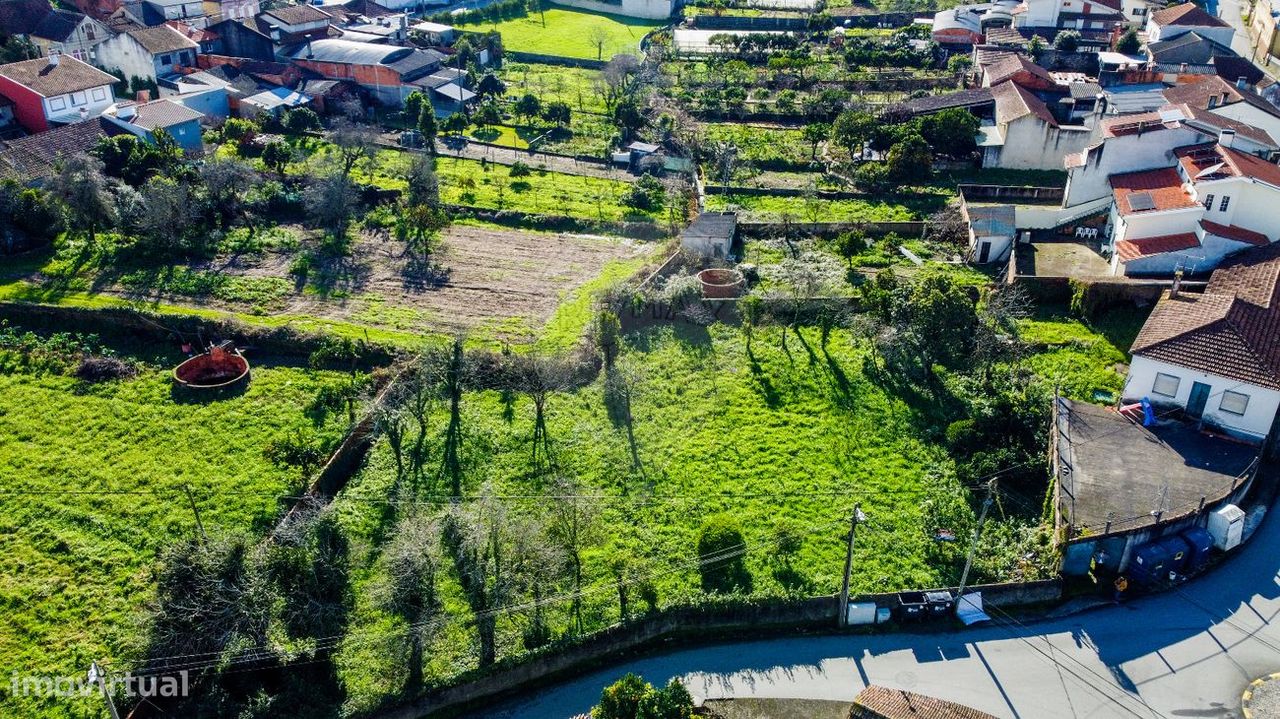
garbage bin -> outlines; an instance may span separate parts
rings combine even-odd
[[[900,592],[898,598],[897,615],[900,621],[914,621],[922,619],[928,614],[928,604],[923,592]]]
[[[925,593],[925,600],[927,604],[930,617],[945,617],[952,613],[955,604],[953,596],[950,591],[934,591]]]

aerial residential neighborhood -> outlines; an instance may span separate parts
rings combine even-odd
[[[539,719],[1044,719],[1098,717],[1280,717],[1280,526],[1272,514],[1280,478],[1280,6],[1255,0],[0,0],[0,675],[0,716],[60,718]]]

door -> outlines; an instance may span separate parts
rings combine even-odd
[[[1194,382],[1190,394],[1186,409],[1187,414],[1191,417],[1196,418],[1200,418],[1205,408],[1211,388],[1210,386],[1199,382]]]
[[[990,241],[983,241],[980,245],[980,250],[978,262],[981,263],[987,263],[989,260],[991,245]]]

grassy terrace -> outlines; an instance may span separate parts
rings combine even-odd
[[[501,34],[504,48],[508,50],[583,59],[608,59],[616,54],[638,54],[641,37],[665,23],[562,8],[549,8],[544,11],[521,18],[492,23],[465,25],[460,27],[474,31],[495,30]],[[602,51],[592,41],[596,33],[603,33],[605,38]]]
[[[634,554],[645,572],[653,572],[660,605],[675,603],[696,595],[699,574],[688,567],[700,522],[709,515],[732,511],[746,529],[754,592],[764,595],[837,591],[844,548],[839,525],[856,495],[877,526],[859,539],[855,592],[939,584],[954,579],[951,560],[939,561],[930,538],[933,526],[922,507],[959,495],[945,450],[930,438],[928,408],[912,406],[862,370],[868,351],[846,333],[838,332],[822,353],[816,329],[803,330],[815,362],[793,335],[789,354],[781,349],[778,329],[758,330],[750,355],[738,327],[717,324],[705,329],[650,328],[630,337],[622,361],[637,373],[633,404],[635,440],[642,471],[632,470],[626,429],[610,421],[600,380],[580,390],[556,394],[548,401],[549,431],[565,474],[581,481],[583,494],[607,496],[594,504],[600,516],[598,543],[586,554],[587,624],[594,629],[617,620],[618,606],[607,562],[616,550]],[[527,477],[533,408],[521,397],[507,414],[499,392],[481,392],[465,397],[469,493],[478,492],[482,479],[491,480],[495,494],[535,494],[546,487]],[[384,535],[386,517],[373,502],[386,497],[395,476],[388,448],[379,445],[365,470],[338,500],[346,524],[363,550],[357,596],[381,581],[376,538]],[[339,662],[351,709],[368,706],[404,679],[405,665],[393,643],[376,639],[349,642]],[[425,650],[427,682],[475,666],[469,616],[452,572],[437,577],[448,620]],[[368,602],[360,602],[351,637],[390,633],[403,622]],[[801,546],[792,562],[781,565],[766,547],[784,517],[802,532]],[[499,623],[501,656],[520,652],[519,624]],[[991,535],[1011,545],[1030,539],[1013,519]],[[507,510],[540,517],[547,502],[513,502]],[[548,606],[556,632],[567,624],[567,602]],[[981,552],[983,576],[1004,571],[1003,561]],[[786,500],[734,496],[786,494]]]
[[[1,671],[79,677],[93,658],[123,666],[139,647],[139,617],[153,590],[150,566],[157,552],[170,543],[192,536],[196,528],[182,488],[191,485],[207,531],[260,533],[284,506],[274,496],[296,494],[300,478],[265,461],[263,448],[292,429],[313,428],[330,441],[338,439],[344,418],[315,421],[305,411],[319,387],[338,375],[282,364],[266,357],[254,357],[253,379],[242,393],[212,401],[173,394],[168,370],[180,357],[168,346],[145,348],[146,354],[128,357],[144,364],[137,378],[91,386],[25,361],[20,353],[0,348],[0,593],[5,616],[0,625]],[[0,716],[100,717],[101,699],[66,700],[13,698],[7,694],[0,702]]]
[[[921,220],[946,204],[947,198],[942,195],[925,195],[913,200],[889,201],[858,199],[827,200],[815,197],[767,195],[727,195],[717,192],[706,197],[707,210],[720,210],[737,209],[747,221],[777,222],[787,215],[795,222],[876,222]]]

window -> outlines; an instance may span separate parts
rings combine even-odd
[[[1236,415],[1242,415],[1246,412],[1249,400],[1249,396],[1242,393],[1230,391],[1224,391],[1220,406],[1221,411]]]
[[[106,90],[103,88],[96,88],[92,90],[92,97],[94,101],[105,101],[107,96],[106,95]]]
[[[1153,393],[1168,397],[1176,397],[1180,383],[1180,378],[1164,373],[1157,373],[1152,389]]]
[[[1230,198],[1229,196],[1223,196],[1221,200],[1219,208],[1219,212],[1225,212],[1227,209],[1229,204]]]
[[[172,57],[168,54],[164,54],[159,57],[159,62],[163,65],[167,65],[171,64]]]
[[[90,26],[85,27],[85,35],[87,39],[91,41],[95,39],[94,29]]]
[[[84,92],[76,92],[71,95],[71,101],[72,105],[84,105],[86,102],[86,96]]]
[[[1204,202],[1204,206],[1207,210],[1211,210],[1214,202],[1215,195],[1211,193],[1207,194]]]
[[[64,97],[56,97],[49,100],[49,108],[53,111],[60,111],[66,109],[66,102]]]

